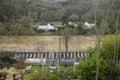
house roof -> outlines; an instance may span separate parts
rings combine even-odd
[[[85,29],[90,29],[96,25],[93,23],[89,23],[86,21],[83,26]]]
[[[37,27],[37,30],[42,30],[40,29],[45,30],[51,30],[56,29],[53,25],[49,24],[45,25],[41,25]]]

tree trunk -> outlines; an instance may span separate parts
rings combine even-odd
[[[65,44],[66,52],[68,52],[68,37],[66,37],[65,40]]]

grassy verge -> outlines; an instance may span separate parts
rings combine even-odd
[[[50,70],[49,66],[32,66],[31,70],[33,71],[38,70],[44,69],[45,70]],[[61,66],[59,67],[60,71],[62,71],[73,70],[73,66],[69,66],[65,67],[66,66]]]
[[[42,35],[53,35],[53,32],[47,31],[49,32],[44,32],[40,34]]]
[[[44,69],[45,70],[49,70],[49,66],[32,66],[31,70],[33,71],[38,70]]]
[[[66,66],[68,67],[64,66],[60,66],[60,70],[62,71],[73,70],[73,66]]]

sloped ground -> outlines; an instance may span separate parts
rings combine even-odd
[[[11,37],[1,36],[0,39],[0,50],[3,51],[7,50],[8,51],[33,51],[31,52],[36,51],[65,51],[65,45],[64,38],[59,36],[25,36],[15,37]],[[96,40],[95,36],[71,36],[68,43],[69,49],[69,51],[78,51],[87,49],[90,46],[94,46],[95,40]]]

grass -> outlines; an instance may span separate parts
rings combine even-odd
[[[61,24],[56,24],[55,27],[60,28],[64,28],[66,27]]]
[[[50,24],[52,24],[56,27],[64,27],[61,22],[57,21],[58,22],[50,22]]]
[[[41,33],[41,35],[53,35],[53,32],[48,31],[46,32]]]
[[[36,70],[44,69],[45,70],[49,70],[50,69],[49,66],[40,66],[42,67],[38,66],[32,66],[31,70],[35,71]],[[68,67],[64,66],[60,66],[59,68],[61,72],[62,71],[73,70],[73,66],[66,66]]]
[[[32,66],[31,70],[33,70],[33,71],[42,69],[49,70],[49,66]]]
[[[62,71],[73,70],[73,66],[66,66],[68,67],[64,66],[60,66],[60,70]]]
[[[49,66],[32,66],[31,70],[33,71],[33,72],[26,75],[25,75],[23,80],[38,80],[36,79],[40,78],[40,74],[41,76],[50,77],[46,74],[50,74],[50,75],[55,73],[51,73],[50,73],[49,69],[50,70]],[[63,75],[67,72],[68,75],[69,71],[71,72],[73,70],[73,66],[66,66],[68,67],[64,66],[59,66],[60,72],[63,72],[59,74]],[[40,70],[43,69],[45,71],[43,75],[42,76],[41,72],[38,71],[38,74],[37,71],[38,70],[42,71]],[[58,70],[56,68],[55,72]],[[52,78],[51,80],[53,80]],[[39,75],[39,76],[38,77],[38,75]],[[61,80],[62,80],[62,79],[61,78]]]

